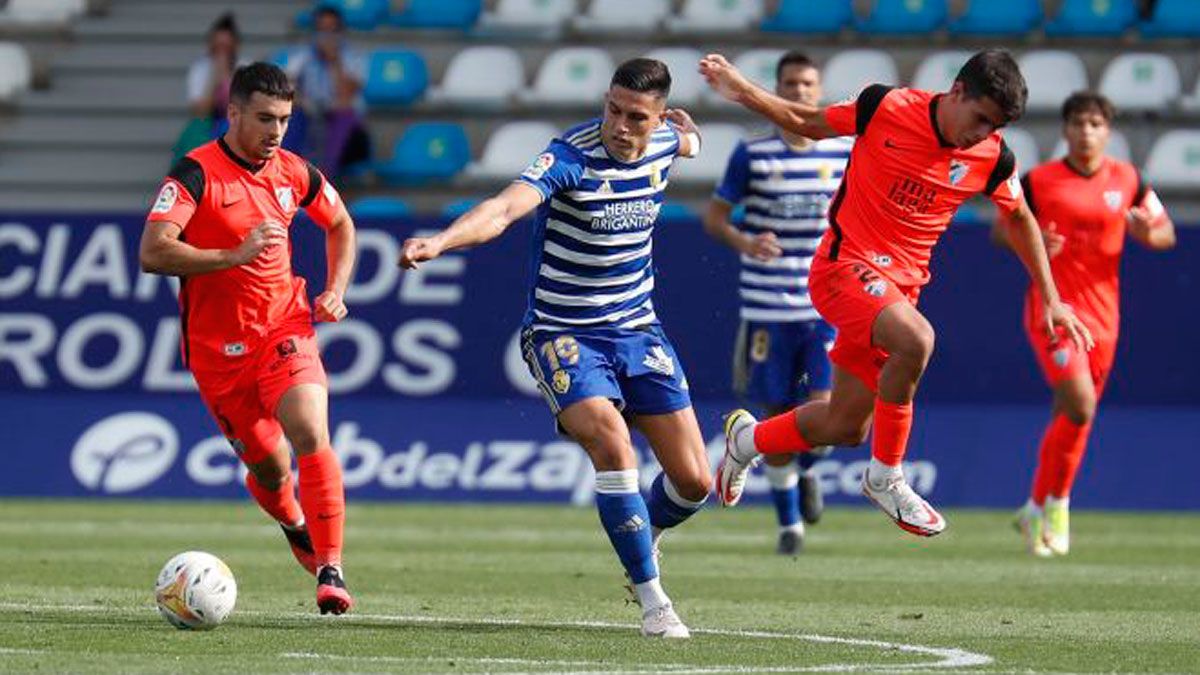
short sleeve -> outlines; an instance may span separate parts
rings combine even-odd
[[[572,189],[578,185],[584,172],[583,158],[577,149],[556,138],[520,175],[516,180],[534,187],[542,196],[543,200],[548,200],[554,193]]]
[[[863,89],[855,99],[825,107],[824,112],[827,123],[840,135],[846,136],[853,135],[863,135],[884,99],[893,88],[889,86],[880,84],[873,84]]]
[[[185,229],[187,225],[202,199],[205,187],[205,176],[202,166],[195,160],[189,157],[183,157],[172,169],[163,182],[147,217],[147,222],[169,222],[174,223]]]
[[[730,156],[722,179],[713,193],[716,197],[732,205],[737,205],[745,198],[748,182],[748,166],[746,144],[743,142],[738,144]]]
[[[310,163],[305,163],[305,171],[302,175],[299,193],[303,195],[299,205],[319,227],[326,228],[330,226],[339,213],[342,207],[340,195],[334,186]]]
[[[1000,154],[983,190],[1002,212],[1011,213],[1017,210],[1022,202],[1023,191],[1015,156],[1002,139],[1000,145]]]

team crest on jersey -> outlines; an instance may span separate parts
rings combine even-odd
[[[952,160],[949,169],[949,180],[952,185],[957,185],[966,177],[970,169],[967,164],[959,160]]]
[[[833,173],[833,168],[832,164],[825,162],[820,165],[818,169],[818,173],[820,180],[825,181],[832,179]]]
[[[1111,211],[1116,212],[1120,207],[1122,200],[1122,193],[1118,190],[1106,190],[1103,194],[1103,199],[1105,203]]]
[[[291,186],[287,187],[280,187],[275,189],[275,195],[280,206],[284,212],[292,212],[295,208],[294,195]]]
[[[551,153],[543,153],[536,158],[531,164],[522,174],[522,176],[531,180],[540,180],[544,175],[553,165],[555,161],[555,156]]]
[[[168,182],[163,185],[150,212],[155,213],[165,213],[169,212],[176,202],[178,197],[178,189],[174,182]]]
[[[569,389],[571,385],[571,376],[565,371],[560,369],[555,371],[552,376],[552,388],[559,394],[565,394]]]
[[[874,297],[881,297],[886,293],[887,283],[881,279],[876,279],[864,285],[864,292]]]
[[[649,181],[651,187],[658,188],[662,182],[661,171],[657,168],[653,168],[650,174]]]

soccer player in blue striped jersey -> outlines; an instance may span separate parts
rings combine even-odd
[[[478,245],[497,237],[513,222],[537,208],[533,235],[529,299],[521,338],[525,358],[562,431],[584,447],[596,470],[596,502],[600,518],[643,610],[642,634],[661,637],[689,637],[660,582],[656,548],[663,532],[682,523],[702,507],[711,489],[710,467],[681,364],[657,318],[651,298],[654,281],[650,239],[674,159],[699,153],[699,131],[685,111],[665,107],[671,80],[666,64],[650,59],[632,59],[617,68],[605,99],[603,116],[574,127],[553,141],[512,184],[431,237],[409,239],[403,246],[400,264],[408,269],[446,252]],[[637,455],[630,439],[630,424],[646,437],[663,469],[644,499],[640,490]]]
[[[742,255],[739,285],[741,323],[734,349],[734,391],[750,404],[761,407],[771,418],[810,400],[829,400],[833,372],[828,355],[836,333],[814,309],[807,288],[808,268],[823,234],[828,228],[827,211],[845,168],[853,141],[838,137],[815,141],[778,128],[767,134],[741,142],[730,157],[723,180],[716,189],[703,221],[709,235]],[[780,529],[776,552],[795,556],[802,550],[806,523],[817,523],[823,509],[822,488],[810,468],[825,452],[767,455],[765,468]],[[799,51],[784,53],[776,65],[776,95],[791,101],[816,106],[822,95],[820,72],[813,61]],[[731,221],[732,210],[739,205],[745,209],[740,228]]]

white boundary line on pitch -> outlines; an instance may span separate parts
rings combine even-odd
[[[725,665],[708,667],[690,664],[647,664],[648,667],[667,668],[673,673],[690,674],[766,672],[838,672],[868,670],[895,671],[929,669],[957,669],[988,665],[994,661],[991,656],[955,648],[942,648],[857,638],[750,630],[702,628],[692,628],[692,634],[765,639],[790,640],[873,648],[934,657],[939,660],[905,664],[832,664],[807,667],[786,666],[772,667]],[[337,618],[299,612],[273,612],[257,610],[243,610],[236,613],[245,616],[294,619],[308,621],[356,621],[437,625],[453,624],[489,626],[507,626],[550,629],[569,627],[638,630],[637,625],[595,621],[575,621],[545,622],[516,619],[420,616],[356,613]],[[114,608],[101,605],[69,605],[10,603],[0,602],[0,609],[39,611],[63,611],[85,613],[112,613]],[[281,655],[293,658],[314,658],[360,660],[412,660],[401,657],[362,657],[305,653],[289,653]],[[520,660],[529,665],[586,665],[588,662],[562,662],[531,660]],[[456,660],[486,663],[500,662],[467,657]],[[115,611],[125,614],[140,614],[142,610],[122,608]],[[620,672],[640,673],[646,670],[632,670]]]

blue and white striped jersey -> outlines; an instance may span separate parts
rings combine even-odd
[[[554,140],[517,180],[536,188],[544,198],[536,213],[531,274],[532,280],[525,325],[536,330],[565,330],[592,327],[633,328],[658,323],[650,296],[654,285],[651,236],[668,182],[669,169],[680,148],[680,137],[673,127],[665,123],[655,130],[643,159],[625,164],[610,157],[600,139],[600,118],[572,128]]]
[[[741,228],[751,234],[774,232],[783,251],[779,258],[766,262],[742,255],[740,276],[741,319],[749,321],[778,322],[815,320],[821,318],[812,305],[808,291],[808,273],[812,258],[823,234],[829,227],[827,216],[829,204],[840,183],[853,143],[851,138],[821,139],[802,151],[788,145],[777,131],[738,143],[731,156],[723,179],[714,195],[731,204],[744,206],[745,213]]]

